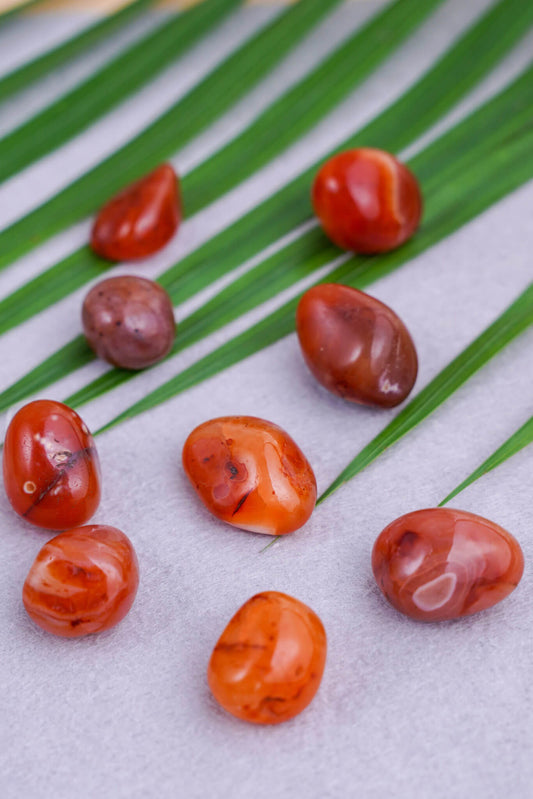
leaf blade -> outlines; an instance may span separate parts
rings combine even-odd
[[[4,101],[15,93],[23,90],[43,76],[60,67],[109,36],[138,15],[143,10],[152,4],[154,0],[134,0],[93,25],[32,60],[23,64],[19,67],[0,78],[0,102]]]
[[[482,477],[498,467],[522,450],[533,443],[533,415],[464,480],[455,488],[439,503],[439,507],[446,504],[469,486]]]
[[[177,139],[182,146],[203,130],[255,85],[321,18],[342,0],[303,0],[282,13],[238,48],[193,88],[139,134],[46,202],[17,221],[0,233],[0,270],[48,238],[91,213],[116,192],[152,169],[175,152]],[[169,26],[160,33],[169,37],[169,47],[177,48],[173,36],[179,35],[184,48],[211,25],[216,16],[211,10],[218,7],[230,9],[239,5],[242,0],[205,0],[177,18],[188,22],[187,27],[181,22],[176,32]]]

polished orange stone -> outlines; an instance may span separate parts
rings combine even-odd
[[[300,449],[288,434],[275,424],[255,417],[235,416],[214,419],[199,426],[189,436],[183,448],[183,466],[188,477],[205,506],[219,519],[244,530],[267,534],[280,535],[292,532],[303,526],[310,517],[316,502],[316,481],[312,468]]]
[[[293,597],[274,591],[268,591],[256,595],[246,602],[230,621],[214,649],[208,667],[208,684],[215,698],[225,710],[241,719],[258,724],[277,724],[292,718],[308,706],[318,690],[325,666],[327,645],[325,630],[318,616],[307,606]]]
[[[98,457],[94,442],[85,423],[74,410],[59,402],[48,400],[37,400],[26,405],[17,412],[8,427],[4,444],[3,467],[4,484],[8,498],[15,511],[26,520],[40,527],[57,530],[65,529],[82,524],[89,520],[97,509],[100,499],[100,470]]]
[[[139,259],[151,255],[166,245],[175,233],[180,223],[182,214],[178,180],[171,164],[163,164],[143,178],[127,187],[109,201],[100,211],[94,223],[91,235],[91,246],[96,253],[110,260],[117,261]]]
[[[303,356],[314,377],[331,392],[349,401],[379,407],[393,407],[405,399],[415,383],[418,367],[417,353],[409,331],[393,310],[376,299],[358,290],[339,284],[322,284],[309,289],[302,297],[297,308],[296,327]]]
[[[422,213],[422,197],[417,180],[410,170],[389,153],[376,149],[362,148],[343,152],[333,157],[324,164],[316,176],[312,191],[312,200],[315,211],[327,236],[341,248],[369,254],[389,251],[401,245],[413,235],[419,225]]]
[[[512,535],[495,523],[477,515],[454,509],[437,508],[413,512],[400,517],[385,528],[375,542],[372,557],[372,569],[378,585],[391,604],[401,612],[415,619],[425,621],[440,621],[472,614],[490,607],[507,597],[517,586],[523,573],[524,561],[520,545]]]
[[[139,580],[137,559],[133,546],[125,534],[113,527],[101,525],[89,525],[61,533],[44,545],[37,556],[29,572],[23,587],[23,603],[28,614],[37,625],[48,632],[65,637],[78,637],[108,629],[120,622],[129,611],[135,598]]]

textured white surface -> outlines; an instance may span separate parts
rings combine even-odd
[[[74,796],[121,799],[321,797],[480,799],[532,796],[532,606],[531,452],[527,450],[464,492],[453,504],[495,520],[518,536],[527,559],[523,584],[505,603],[486,613],[454,623],[426,626],[405,619],[386,605],[372,581],[369,558],[374,538],[388,522],[407,511],[436,504],[532,413],[531,332],[513,343],[428,420],[315,512],[307,527],[260,555],[267,539],[228,528],[208,515],[187,486],[179,464],[182,443],[193,426],[217,414],[248,413],[271,419],[287,429],[308,455],[323,490],[352,456],[394,415],[350,406],[320,390],[305,370],[294,335],[169,403],[101,437],[98,443],[104,476],[104,497],[94,521],[115,525],[129,534],[139,554],[142,582],[130,616],[112,632],[76,641],[53,639],[32,626],[21,605],[21,586],[32,560],[48,536],[17,519],[0,493],[0,796],[4,799],[70,799]],[[531,279],[533,184],[527,185],[438,246],[371,287],[371,293],[393,306],[410,327],[420,355],[419,389],[506,307]],[[206,664],[215,641],[231,615],[252,593],[266,589],[284,590],[310,604],[321,617],[329,635],[328,663],[322,687],[313,704],[296,720],[276,728],[253,728],[224,714],[211,699],[205,681]],[[307,163],[393,98],[487,3],[452,0],[409,43],[304,142],[223,201],[185,224],[175,243],[149,263],[126,270],[154,276],[195,244],[202,232],[213,230],[282,181],[285,170]],[[5,386],[78,331],[80,292],[1,339],[0,384]],[[95,158],[108,147],[107,132],[125,136],[119,115],[110,115],[64,150],[29,169],[17,184],[17,202],[32,204],[35,180],[45,187],[59,160],[74,171],[78,152],[89,150]],[[229,334],[225,331],[86,408],[82,415],[93,428]],[[80,243],[88,228],[85,223],[44,246],[0,276],[0,296]],[[59,399],[103,369],[93,363],[46,393]],[[343,10],[324,29],[353,25],[374,7],[364,3]],[[43,47],[39,21],[13,23],[10,31]],[[509,76],[531,48],[530,38],[498,74]],[[201,46],[188,56],[188,75],[199,73],[206,50]],[[247,10],[246,31],[265,19],[265,11]],[[157,84],[166,92],[181,69],[176,65]],[[290,70],[281,68],[278,91],[291,80]],[[211,150],[208,133],[196,144],[202,154]],[[0,208],[3,217],[9,192],[0,189]],[[3,49],[10,41],[1,32],[2,65],[9,66]],[[187,149],[189,164],[198,159],[194,144]],[[314,47],[307,43],[307,64],[313,63]],[[486,83],[488,93],[498,84],[496,76]]]

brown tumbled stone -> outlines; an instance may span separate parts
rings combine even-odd
[[[134,276],[119,276],[104,280],[93,287],[85,298],[82,310],[83,329],[88,342],[97,355],[112,364],[125,369],[136,370],[145,368],[159,361],[169,353],[174,341],[176,328],[172,303],[166,291],[154,281]]]
[[[299,301],[296,317],[296,327],[304,359],[316,379],[331,392],[351,402],[387,408],[395,406],[403,401],[410,392],[416,380],[418,365],[416,350],[408,329],[391,308],[365,293],[341,284],[321,284],[308,290]]]

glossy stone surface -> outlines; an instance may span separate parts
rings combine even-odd
[[[322,284],[312,288],[303,295],[297,308],[296,325],[301,350],[307,365],[316,379],[331,392],[349,401],[384,408],[392,407],[403,401],[410,392],[416,380],[418,365],[416,350],[410,334],[401,319],[386,305],[358,290],[338,284]]]
[[[135,598],[139,580],[137,559],[133,546],[125,534],[113,527],[101,525],[89,525],[61,533],[44,545],[37,556],[29,572],[23,587],[23,603],[28,614],[37,625],[48,632],[65,637],[78,637],[108,629],[120,622],[129,611]]]
[[[109,260],[118,261],[140,259],[151,255],[167,244],[178,228],[182,216],[178,179],[170,164],[163,164],[143,178],[127,187],[110,200],[100,211],[95,220],[91,235],[91,246],[96,253]]]
[[[512,535],[495,523],[474,514],[454,509],[438,508],[418,511],[404,515],[386,527],[375,542],[372,557],[372,569],[378,585],[391,604],[401,612],[415,619],[425,621],[440,621],[472,614],[490,607],[507,597],[519,583],[524,569],[523,555],[519,544]]]
[[[118,367],[135,370],[146,368],[164,358],[170,351],[174,342],[176,328],[172,303],[166,291],[154,281],[134,276],[117,276],[97,283],[86,295],[82,309],[83,330],[89,344],[99,357]]]
[[[412,172],[389,153],[377,149],[361,148],[340,153],[325,163],[316,176],[312,191],[312,200],[315,211],[327,236],[341,248],[367,254],[386,252],[400,246],[412,236],[419,225],[422,213],[422,198],[418,183]]]
[[[84,523],[89,520],[96,510],[100,500],[100,470],[98,457],[94,442],[86,425],[76,412],[64,404],[49,400],[37,400],[26,405],[17,412],[10,423],[6,434],[3,457],[3,472],[5,489],[9,500],[15,511],[25,519],[38,526],[56,530],[67,529]]]
[[[274,535],[281,535],[295,531],[306,523],[314,508],[316,500],[316,482],[312,468],[300,449],[288,434],[275,424],[255,417],[237,416],[217,418],[200,425],[189,436],[183,448],[183,466],[188,477],[205,506],[218,518],[234,526],[250,531]]]
[[[318,616],[307,606],[298,600],[283,593],[268,591],[256,595],[246,602],[230,621],[215,647],[208,666],[208,684],[215,698],[225,710],[241,719],[258,724],[277,724],[290,719],[298,714],[311,702],[319,687],[325,666],[327,645],[325,630]]]

